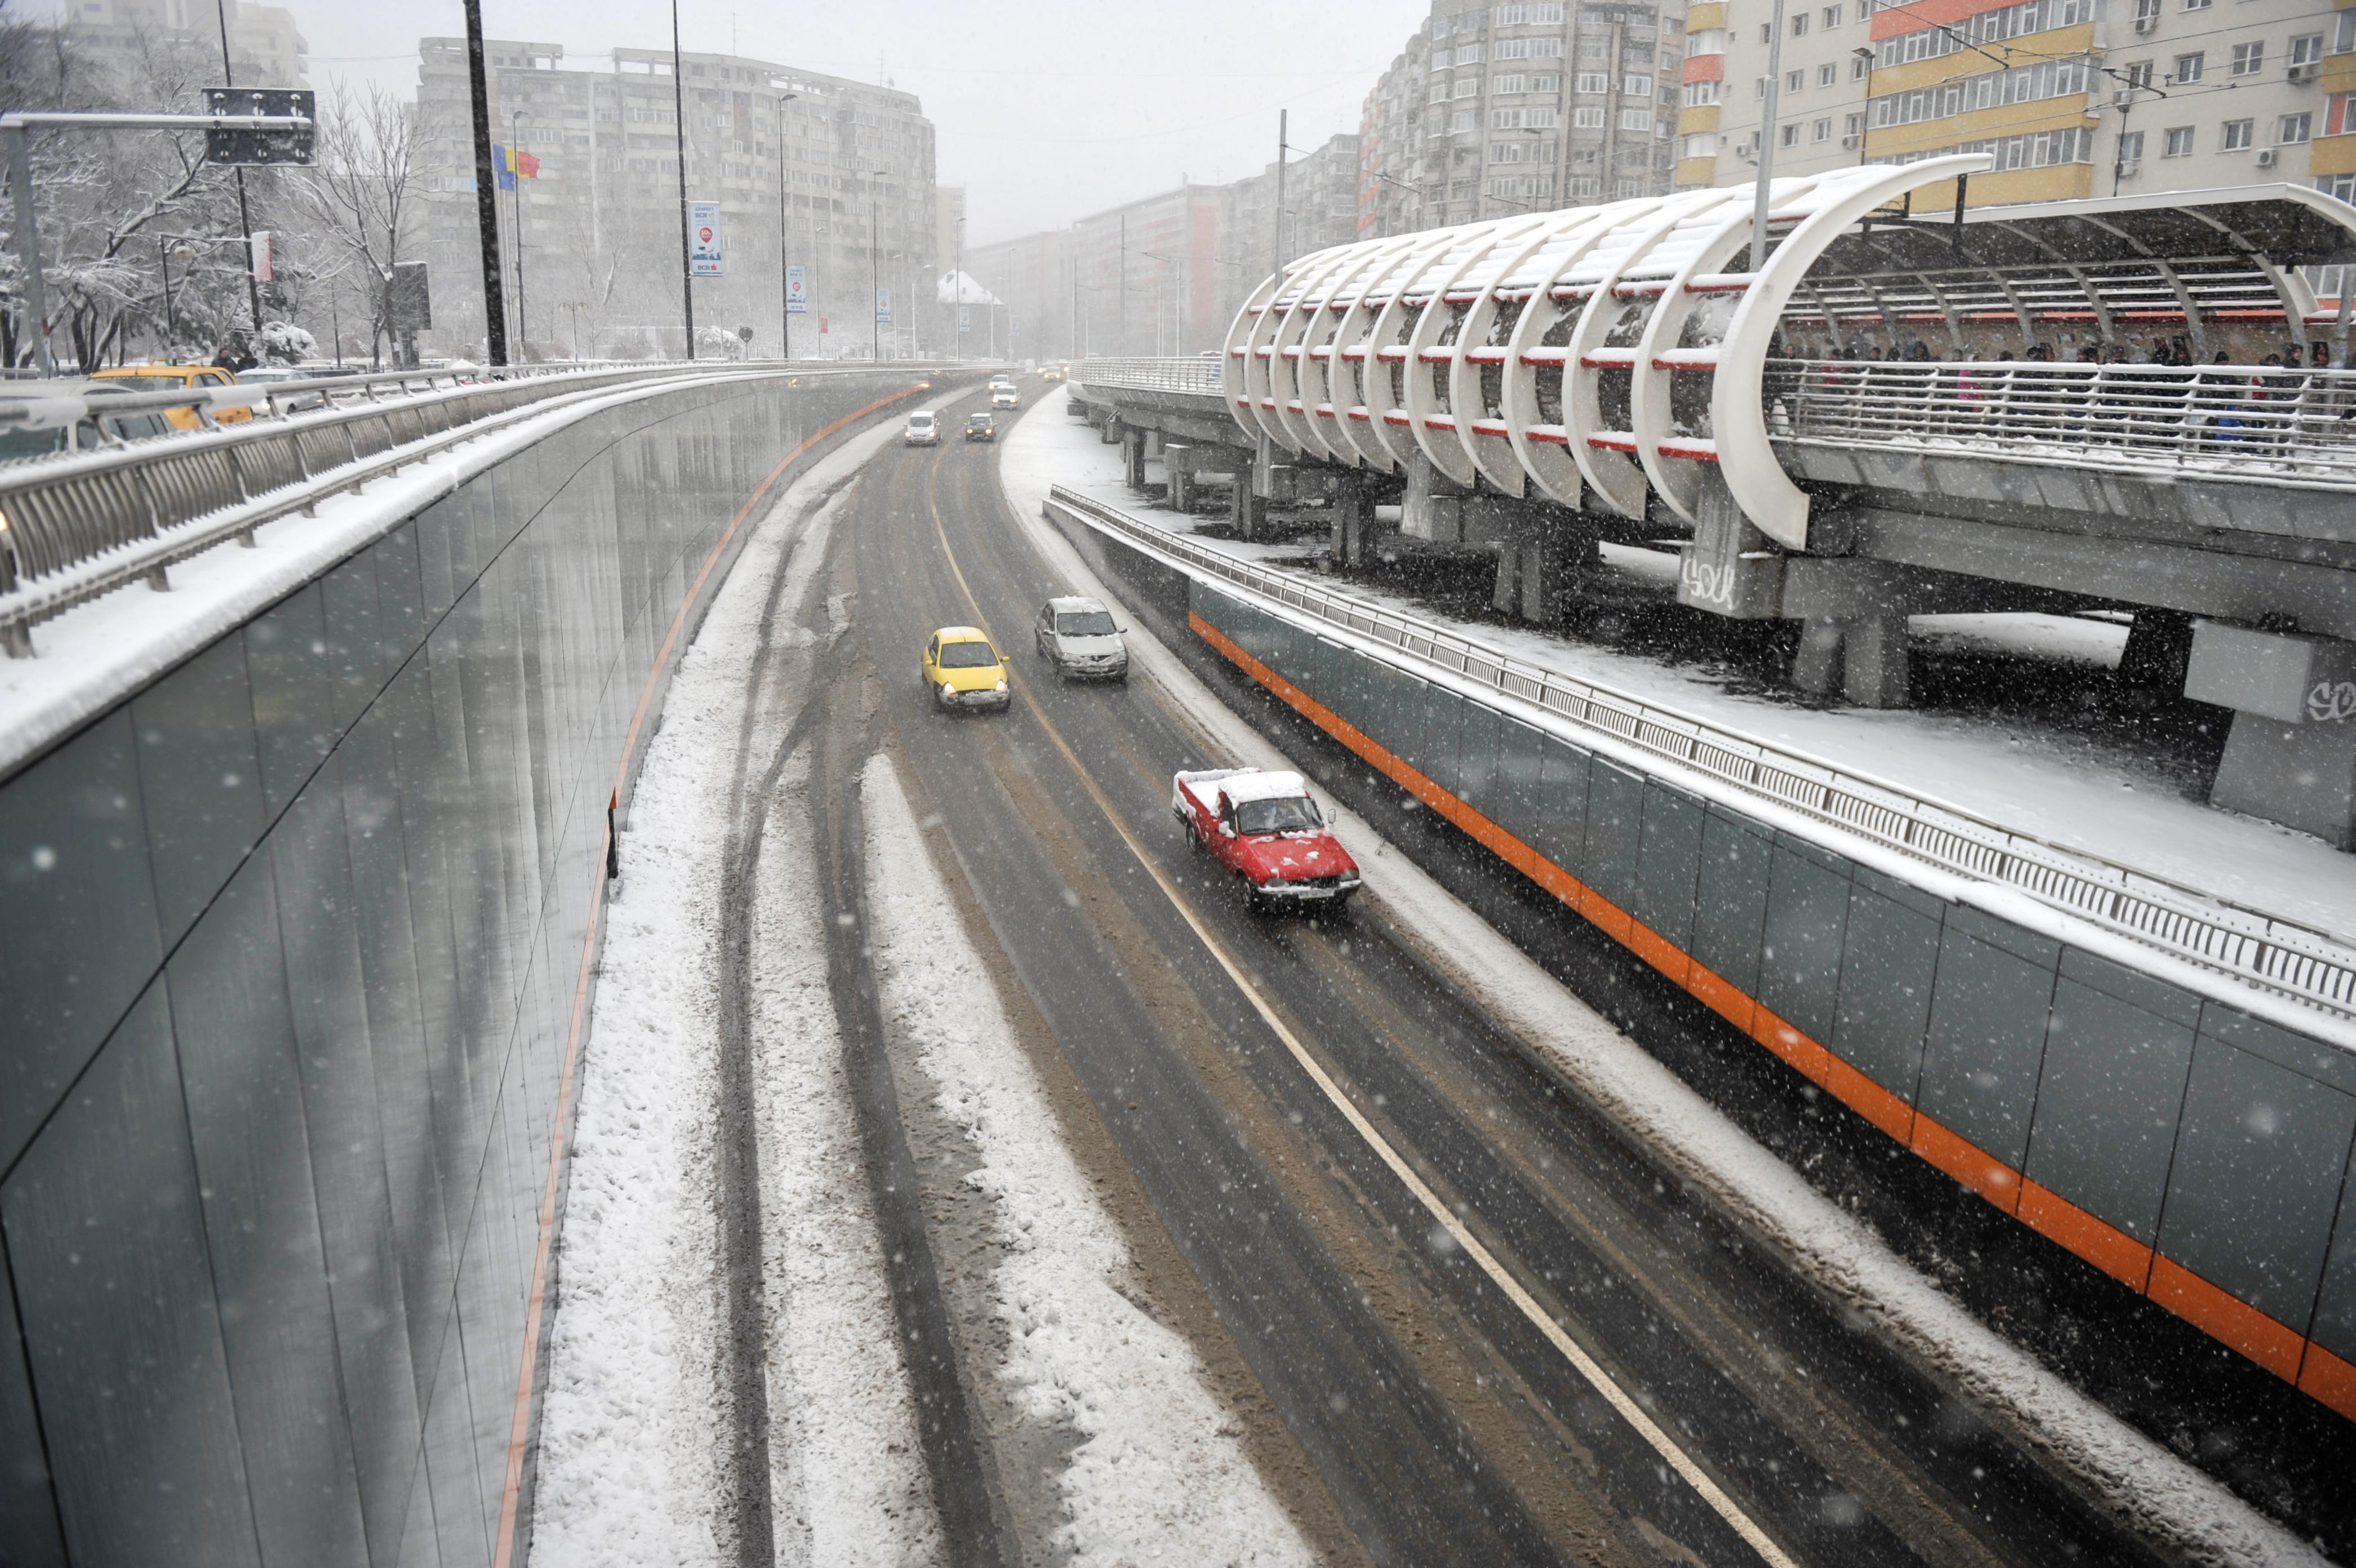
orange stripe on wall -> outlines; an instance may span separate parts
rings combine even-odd
[[[1254,658],[1194,611],[1189,611],[1188,627],[1221,655],[1385,775],[1430,805],[1762,1046],[1907,1148],[2004,1211],[2343,1414],[2356,1421],[2356,1367],[2040,1186],[1895,1095],[1451,793]]]
[[[2050,1239],[2143,1294],[2148,1288],[2153,1256],[2152,1249],[2027,1177],[2022,1179],[2017,1217]]]

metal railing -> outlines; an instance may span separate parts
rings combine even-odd
[[[1223,392],[1221,359],[1215,355],[1191,358],[1131,357],[1090,358],[1081,361],[1070,377],[1084,387],[1100,386],[1111,389],[1220,395]]]
[[[1826,445],[1893,446],[1925,452],[1978,450],[2012,457],[2081,462],[2329,488],[2356,488],[2356,371],[2259,365],[2169,366],[2073,363],[1883,361],[1781,360],[1770,361],[1762,383],[1770,435]]]
[[[477,381],[477,372],[417,372],[171,392],[108,394],[84,399],[94,411],[110,413],[149,406],[271,406],[271,416],[121,445],[0,465],[0,596],[70,570],[108,553],[412,443],[552,399],[634,381],[733,369],[726,365],[666,366],[530,374]]]
[[[232,424],[110,448],[0,467],[0,647],[11,657],[32,656],[31,628],[71,607],[143,579],[162,587],[166,568],[234,536],[251,542],[254,529],[391,472],[504,421],[624,385],[729,373],[794,374],[782,365],[714,363],[526,376]]]
[[[1249,563],[1129,516],[1111,506],[1056,485],[1051,502],[1195,572],[1225,581],[1542,708],[1569,723],[1960,876],[2006,886],[2170,955],[2342,1018],[2356,1018],[2356,950],[2326,935],[2134,869],[2038,839],[1805,755],[1779,748],[1620,692],[1526,662],[1457,632]]]

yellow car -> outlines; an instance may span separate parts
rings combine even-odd
[[[938,629],[926,643],[922,659],[922,681],[938,707],[949,710],[970,708],[1004,710],[1011,702],[1008,669],[1002,655],[984,631],[972,627],[954,626]]]
[[[144,392],[198,391],[238,384],[239,377],[230,371],[214,366],[149,363],[102,369],[93,373],[93,379],[115,382],[126,390]],[[164,418],[175,428],[187,430],[201,428],[203,422],[193,407],[176,407],[163,411]],[[250,421],[253,416],[251,408],[223,407],[210,412],[215,424],[233,424]]]

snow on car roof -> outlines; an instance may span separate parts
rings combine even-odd
[[[1238,804],[1259,800],[1297,797],[1306,793],[1305,779],[1296,772],[1255,770],[1237,774],[1220,781],[1219,789],[1228,800]]]
[[[1088,596],[1071,596],[1054,597],[1047,602],[1049,609],[1056,613],[1076,613],[1103,610],[1106,607],[1098,600]]]
[[[990,641],[987,633],[978,628],[968,626],[952,626],[940,628],[937,635],[944,643],[962,641]]]

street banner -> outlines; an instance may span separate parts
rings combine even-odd
[[[721,277],[724,272],[720,220],[720,204],[715,201],[694,201],[690,203],[690,221],[691,238],[690,272],[692,278]]]
[[[961,337],[969,331],[970,322],[969,306],[959,305],[958,316],[958,331]]]
[[[258,231],[251,235],[252,252],[251,255],[252,274],[256,282],[271,282],[274,280],[273,234],[266,231]]]
[[[889,288],[880,288],[876,291],[875,319],[880,324],[888,324],[892,321],[891,295]]]
[[[808,306],[805,269],[799,264],[791,264],[787,268],[787,311],[791,314],[807,314]]]

